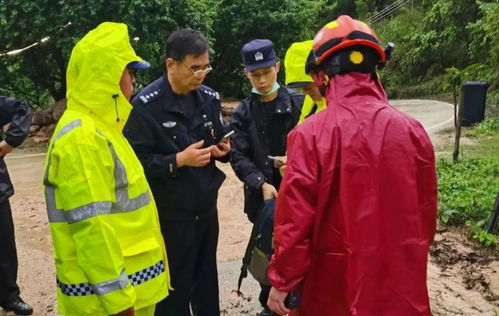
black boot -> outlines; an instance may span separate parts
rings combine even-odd
[[[11,311],[15,313],[17,315],[32,315],[33,311],[33,309],[30,305],[26,303],[25,303],[19,296],[14,299],[8,302],[1,304],[0,305],[5,311]]]
[[[258,315],[256,316],[271,316],[275,315],[271,310],[266,307],[260,312],[256,314]]]

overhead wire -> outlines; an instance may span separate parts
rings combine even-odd
[[[9,56],[13,56],[18,55],[26,51],[49,41],[51,38],[50,36],[46,36],[41,39],[31,44],[19,49],[16,49],[2,53],[0,53],[0,57]],[[60,31],[66,28],[71,25],[71,22],[69,22],[64,25],[58,28],[57,31]]]
[[[413,4],[413,0],[397,0],[392,3],[377,13],[373,15],[366,19],[366,23],[370,25],[371,25],[375,24],[388,17],[400,10],[403,7],[409,4]]]

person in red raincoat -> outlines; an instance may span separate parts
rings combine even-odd
[[[342,16],[322,28],[315,37],[313,50],[317,59],[313,77],[318,85],[324,85],[328,108],[306,120],[288,135],[288,164],[278,195],[275,218],[275,252],[268,270],[268,275],[273,287],[268,302],[269,307],[279,315],[290,313],[283,303],[288,292],[298,289],[301,301],[298,310],[300,316],[319,315],[398,316],[431,315],[426,280],[428,250],[435,234],[437,207],[437,185],[433,147],[427,134],[419,122],[389,105],[384,91],[376,73],[377,64],[385,62],[386,56],[373,31],[365,24],[346,16]]]

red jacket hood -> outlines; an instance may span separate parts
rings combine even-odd
[[[329,106],[346,103],[355,105],[359,101],[364,104],[364,103],[372,101],[381,101],[387,103],[387,96],[379,80],[372,80],[372,74],[358,73],[348,73],[346,74],[337,75],[330,79],[326,93],[327,102]]]

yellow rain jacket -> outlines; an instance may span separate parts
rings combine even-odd
[[[304,99],[304,100],[298,124],[302,123],[306,118],[325,109],[327,107],[326,103],[325,98],[323,98],[319,101],[317,102],[313,100],[310,96],[306,95]]]
[[[72,52],[67,71],[67,109],[58,123],[50,143],[44,179],[45,193],[50,229],[53,240],[57,279],[58,312],[65,315],[94,316],[114,314],[133,306],[137,310],[157,303],[168,295],[169,283],[168,263],[160,230],[156,207],[141,165],[121,132],[132,106],[122,93],[119,84],[122,74],[128,63],[141,60],[130,46],[127,25],[105,22],[90,32],[77,43]]]
[[[309,83],[313,83],[313,79],[305,72],[305,67],[308,56],[312,48],[313,40],[301,42],[296,42],[291,45],[287,51],[284,59],[285,73],[285,84],[288,85],[298,84],[305,85]],[[326,108],[326,103],[325,98],[318,102],[314,101],[310,96],[306,95],[304,101],[298,124],[300,124],[304,119],[313,114],[321,111]]]

